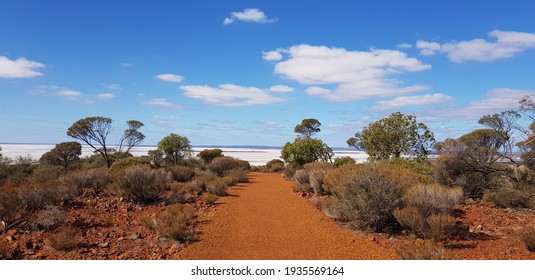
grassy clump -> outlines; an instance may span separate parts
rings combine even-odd
[[[147,203],[158,199],[167,188],[170,181],[170,177],[168,173],[162,170],[154,170],[145,166],[135,166],[120,173],[115,176],[114,181],[116,184],[116,190],[118,194],[127,198],[136,203]]]
[[[142,225],[150,229],[155,229],[161,236],[179,241],[186,241],[190,236],[188,228],[192,220],[195,216],[196,212],[193,206],[184,204],[175,204],[167,207],[167,209],[163,212],[150,217],[145,218],[141,220]]]

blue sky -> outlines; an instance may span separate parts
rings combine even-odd
[[[90,116],[104,116],[114,119],[114,142],[127,120],[136,119],[144,123],[145,144],[155,144],[170,132],[187,136],[193,145],[259,145],[280,146],[296,137],[292,130],[303,118],[316,118],[323,124],[317,136],[333,147],[344,147],[346,140],[369,123],[397,111],[414,115],[431,128],[438,140],[459,136],[478,127],[477,120],[483,115],[517,108],[520,97],[535,93],[535,1],[216,1],[14,1],[0,0],[0,143],[55,143],[72,140],[64,133],[75,120]]]

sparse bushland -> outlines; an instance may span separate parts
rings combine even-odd
[[[116,190],[117,194],[125,197],[136,203],[145,203],[154,201],[160,198],[161,194],[167,189],[171,180],[170,176],[165,170],[155,170],[145,166],[136,166],[121,172],[120,172],[114,176],[113,180],[116,186]]]
[[[535,252],[535,224],[529,224],[524,227],[518,230],[517,234],[520,240],[526,247],[529,251],[534,252]]]
[[[13,159],[5,157],[0,158],[0,184],[7,182],[17,185],[22,183],[31,177],[34,171],[37,166],[37,161],[32,158],[28,156],[18,156]]]
[[[15,188],[3,188],[0,192],[0,220],[5,222],[5,230],[25,224],[33,218],[39,210],[44,209],[46,206],[58,204],[63,199],[69,198],[69,195],[63,187],[56,184],[52,184],[48,185],[44,184],[29,184],[25,185],[22,185]]]
[[[64,167],[59,166],[55,166],[43,164],[39,164],[33,171],[32,176],[32,178],[40,182],[55,180],[61,177],[65,172]]]
[[[52,248],[58,251],[67,251],[75,248],[78,244],[78,236],[79,232],[76,228],[69,226],[63,226],[57,230],[57,232],[53,234],[48,238],[49,244]]]
[[[154,229],[163,237],[164,237],[183,242],[191,239],[192,235],[188,230],[189,225],[196,214],[196,210],[191,205],[183,204],[174,204],[167,207],[165,211],[150,217],[146,217],[141,221],[142,225],[150,229]]]

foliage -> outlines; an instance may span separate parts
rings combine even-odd
[[[139,203],[144,203],[151,202],[158,199],[162,193],[166,190],[170,181],[170,177],[168,173],[162,170],[154,170],[144,166],[135,166],[115,175],[113,180],[117,186],[117,193],[128,198],[134,202]]]
[[[65,171],[63,167],[59,166],[55,166],[39,164],[33,171],[32,177],[36,180],[41,182],[58,179],[64,172]]]
[[[163,166],[164,162],[164,152],[158,149],[156,150],[150,150],[148,151],[148,155],[150,162],[150,164],[156,167],[160,167]]]
[[[127,157],[117,160],[112,164],[111,169],[114,170],[122,169],[131,167],[132,166],[141,165],[145,165],[149,166],[150,164],[150,160],[147,156],[143,156],[141,157]]]
[[[335,158],[334,162],[334,166],[337,167],[341,167],[346,165],[355,164],[357,164],[356,163],[355,159],[349,156],[342,156],[344,157]]]
[[[224,152],[220,149],[205,149],[203,150],[197,154],[197,157],[201,158],[205,163],[209,163],[212,162],[213,159],[223,156],[222,152]]]
[[[97,168],[97,169],[75,171],[67,174],[61,177],[60,181],[64,187],[65,186],[73,196],[81,196],[84,192],[87,187],[93,190],[94,195],[101,193],[108,184],[111,183],[110,175],[106,169]]]
[[[79,160],[79,156],[81,155],[82,151],[82,147],[80,143],[76,142],[61,142],[63,143],[56,144],[54,148],[50,151],[42,155],[40,159],[40,162],[56,166],[61,166],[66,169],[72,163]]]
[[[312,189],[310,185],[309,175],[307,170],[303,169],[299,169],[298,171],[297,169],[293,175],[293,179],[295,182],[294,187],[294,191],[299,192],[307,193],[311,192]]]
[[[126,150],[124,152],[127,153],[135,146],[141,143],[145,139],[145,135],[138,131],[142,127],[145,125],[141,122],[136,120],[130,120],[126,122],[127,124],[127,129],[125,129],[119,143],[119,147],[118,151],[123,152],[123,146],[126,146]]]
[[[119,158],[111,158],[110,154],[116,151],[107,145],[107,138],[112,129],[112,119],[99,116],[96,117],[86,117],[75,122],[67,131],[67,135],[71,137],[82,141],[94,149],[96,153],[100,154],[103,158],[108,168],[110,168],[114,160]],[[128,128],[124,131],[124,134],[120,141],[117,153],[121,154],[129,152],[132,147],[140,143],[145,137],[145,136],[137,130],[143,126],[145,126],[141,122],[134,120],[127,121]],[[126,144],[127,150],[123,152],[122,147]]]
[[[211,194],[219,196],[226,196],[227,194],[227,190],[228,186],[226,182],[221,179],[217,179],[211,180],[205,183],[206,185],[206,191]]]
[[[362,132],[357,132],[354,137],[348,139],[347,144],[351,147],[365,150],[371,160],[381,160],[401,157],[406,156],[418,158],[426,158],[435,140],[432,132],[428,129],[426,125],[417,121],[415,115],[406,115],[396,112],[385,118],[370,124],[364,128]]]
[[[297,138],[293,143],[287,142],[284,146],[281,152],[281,158],[289,164],[295,165],[299,166],[307,163],[319,161],[326,162],[331,161],[333,154],[332,149],[327,146],[324,142],[318,139],[304,138]]]
[[[72,126],[68,128],[67,135],[71,137],[82,141],[91,147],[100,154],[101,154],[104,159],[106,163],[108,168],[111,166],[111,161],[108,154],[108,147],[106,141],[108,136],[111,131],[112,120],[109,118],[97,116],[98,117],[89,117],[76,121]],[[96,146],[99,144],[100,148]]]
[[[530,208],[531,193],[512,188],[507,187],[503,187],[493,192],[488,192],[483,195],[483,200],[488,201],[494,203],[497,207],[506,208]]]
[[[212,205],[216,203],[219,198],[219,196],[210,194],[208,193],[209,194],[205,194],[202,198],[204,202],[208,205]]]
[[[321,123],[316,119],[311,118],[309,119],[303,119],[302,122],[295,127],[294,130],[295,133],[301,134],[306,138],[311,138],[313,134],[320,132],[322,130],[320,129]]]
[[[162,151],[168,161],[175,165],[179,162],[179,160],[187,156],[191,155],[192,151],[189,141],[187,137],[172,133],[162,139],[158,144],[158,149]]]

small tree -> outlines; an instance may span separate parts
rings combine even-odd
[[[293,143],[287,142],[284,146],[281,152],[281,158],[286,162],[293,165],[303,165],[307,163],[319,161],[326,162],[331,162],[333,154],[332,149],[329,147],[322,141],[318,139],[304,138],[297,138]]]
[[[294,127],[294,132],[300,134],[301,134],[306,138],[311,138],[312,135],[321,131],[320,130],[321,123],[316,119],[310,118],[312,119],[306,119],[302,120],[301,124],[296,125],[295,129]]]
[[[189,141],[187,137],[179,135],[172,133],[164,138],[158,143],[158,149],[162,151],[168,160],[172,162],[173,164],[177,164],[179,160],[187,156],[191,156],[192,150]]]
[[[400,112],[396,112],[385,118],[370,124],[364,128],[362,132],[357,132],[354,137],[348,139],[347,144],[351,147],[365,150],[371,160],[381,160],[395,158],[399,158],[402,156],[409,156],[419,158],[426,158],[430,149],[435,141],[433,134],[426,125],[417,121],[415,115],[404,115]]]
[[[125,153],[129,153],[132,147],[136,146],[140,143],[145,139],[145,135],[138,131],[138,130],[145,125],[141,122],[136,120],[131,120],[127,121],[127,127],[128,127],[124,132],[123,136],[120,141],[119,148],[119,152],[122,152],[123,145],[127,147]]]
[[[76,121],[67,131],[67,135],[74,138],[82,141],[94,149],[96,153],[100,154],[104,159],[108,168],[112,166],[113,160],[110,156],[111,151],[116,151],[116,149],[108,147],[107,138],[111,132],[113,119],[98,116],[96,117],[89,117]],[[127,122],[128,127],[124,132],[124,134],[119,143],[119,152],[122,153],[123,144],[127,147],[126,153],[134,146],[140,143],[145,137],[145,136],[137,130],[145,125],[139,121],[131,120]]]
[[[80,155],[82,151],[82,147],[80,143],[76,142],[61,142],[63,143],[56,144],[54,148],[50,151],[42,155],[40,161],[48,164],[57,166],[61,166],[67,169],[68,165],[78,160]]]
[[[69,127],[67,131],[67,135],[76,139],[80,140],[84,142],[91,147],[97,152],[102,155],[106,163],[108,168],[112,165],[109,157],[107,144],[106,141],[108,136],[111,131],[112,120],[109,118],[97,116],[98,117],[89,117],[79,120]],[[100,145],[101,148],[96,147],[96,145]]]

